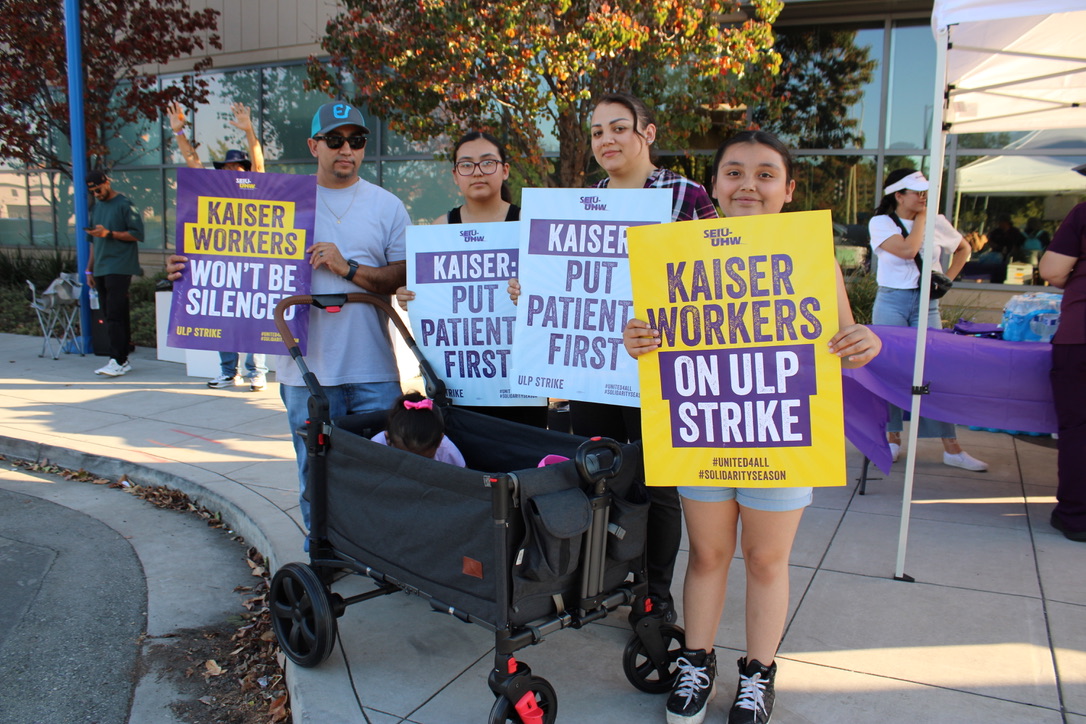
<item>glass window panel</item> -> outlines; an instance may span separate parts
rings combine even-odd
[[[450,151],[456,140],[443,136],[421,141],[413,141],[408,137],[390,129],[386,121],[380,121],[382,137],[382,151],[385,155],[400,156],[422,156],[428,159],[432,159],[434,154],[446,153]]]
[[[760,126],[777,134],[788,144],[797,148],[843,148],[878,147],[878,135],[883,33],[881,28],[854,28],[831,26],[787,27],[778,30],[776,48],[783,57],[782,71],[774,94],[777,100],[754,108],[754,119]]]
[[[157,120],[141,118],[134,122],[122,124],[116,137],[107,139],[110,166],[149,165],[157,165],[160,161],[161,138]],[[114,107],[124,102],[123,97],[130,84],[120,84],[110,105]]]
[[[43,183],[43,193],[52,193],[52,203],[57,221],[58,238],[56,242],[58,246],[71,248],[75,246],[75,242],[77,235],[74,202],[74,188],[72,182],[65,176],[59,173],[50,173],[48,186]],[[86,236],[79,230],[79,236]],[[87,200],[91,198],[90,193]]]
[[[383,187],[401,199],[414,223],[427,223],[463,202],[454,183],[450,177],[449,166],[445,161],[418,160],[416,161],[392,161],[383,163]]]
[[[794,160],[796,187],[791,204],[785,210],[796,211],[831,209],[834,223],[846,226],[866,224],[874,209],[873,199],[878,191],[879,183],[876,178],[876,158],[872,156],[802,156]],[[853,237],[859,238],[854,231]]]
[[[994,156],[982,157],[958,156],[958,179],[967,177],[976,190],[963,192],[959,186],[949,215],[958,229],[964,232],[977,231],[985,233],[996,226],[998,217],[1007,215],[1013,225],[1024,232],[1031,223],[1037,228],[1047,231],[1050,237],[1071,208],[1086,197],[1086,177],[1064,176],[1061,172],[1086,162],[1086,156]],[[1030,179],[1036,187],[1030,192],[1015,193],[1006,189],[1006,182],[1015,178]],[[1067,186],[1079,183],[1077,191]],[[990,190],[985,188],[986,180],[993,186]],[[1044,184],[1046,177],[1051,183]]]
[[[31,243],[31,226],[30,219],[33,212],[27,196],[25,175],[16,173],[0,173],[0,245],[23,246]]]
[[[163,177],[165,192],[164,217],[164,248],[172,252],[177,247],[176,214],[176,203],[177,193],[176,168],[163,169]]]
[[[210,82],[208,101],[191,111],[194,122],[193,134],[199,156],[202,163],[209,168],[212,161],[222,161],[228,149],[236,149],[248,152],[248,144],[245,134],[230,123],[233,119],[232,105],[235,101],[244,103],[251,107],[258,107],[259,97],[256,92],[259,77],[256,70],[207,74],[201,77]],[[253,117],[259,132],[259,111]]]
[[[66,218],[74,213],[74,207],[70,196],[66,198],[56,198],[54,180],[67,181],[61,175],[53,173],[33,173],[26,176],[29,189],[29,202],[32,225],[32,245],[52,247],[57,245],[56,222],[57,217]]]
[[[264,149],[266,159],[306,159],[310,157],[306,141],[310,136],[312,117],[319,107],[330,100],[327,95],[316,91],[305,91],[302,86],[306,76],[304,64],[285,67],[263,69],[263,101],[262,122]]]
[[[893,27],[891,35],[891,57],[886,134],[886,146],[891,149],[927,149],[932,119],[932,105],[934,86],[935,42],[929,25]]]

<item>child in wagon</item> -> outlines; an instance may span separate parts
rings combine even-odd
[[[466,466],[463,456],[452,441],[444,434],[445,428],[442,413],[432,400],[417,392],[408,392],[397,398],[389,411],[386,429],[373,437],[372,441],[460,467]]]

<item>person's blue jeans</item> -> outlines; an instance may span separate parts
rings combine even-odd
[[[349,414],[387,410],[401,393],[399,382],[375,382],[371,383],[355,383],[323,388],[328,398],[330,420]],[[297,432],[304,427],[308,417],[308,407],[309,391],[307,387],[279,384],[280,394],[286,408],[290,433],[298,465],[300,507],[306,529],[310,528],[310,502],[305,498],[308,470],[308,461],[305,442]]]
[[[265,354],[255,353],[247,353],[245,359],[246,377],[261,376],[266,376],[268,371]],[[238,372],[239,354],[235,352],[219,352],[221,374],[226,377],[236,376]]]
[[[879,286],[872,311],[872,323],[878,325],[918,327],[920,315],[920,289],[905,290]],[[953,424],[921,417],[918,429],[918,438],[956,438],[956,432]],[[942,323],[938,300],[931,299],[929,304],[927,323],[928,328],[942,329]],[[903,428],[903,411],[899,408],[890,404],[890,417],[887,427],[887,432],[901,432]]]

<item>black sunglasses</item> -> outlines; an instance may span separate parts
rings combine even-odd
[[[331,150],[335,150],[341,148],[344,142],[347,142],[351,149],[356,150],[363,149],[366,145],[368,137],[364,135],[354,135],[347,137],[340,135],[319,135],[312,138],[319,141],[323,140]]]

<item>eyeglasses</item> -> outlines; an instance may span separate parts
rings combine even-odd
[[[474,174],[476,167],[480,170],[483,175],[491,175],[495,173],[500,163],[498,160],[488,159],[479,162],[465,161],[456,162],[455,166],[457,173],[462,176],[470,176]]]
[[[323,140],[330,149],[335,150],[341,148],[345,141],[352,150],[359,150],[365,148],[368,137],[364,135],[354,135],[349,137],[340,135],[320,135],[312,137],[318,141]]]

